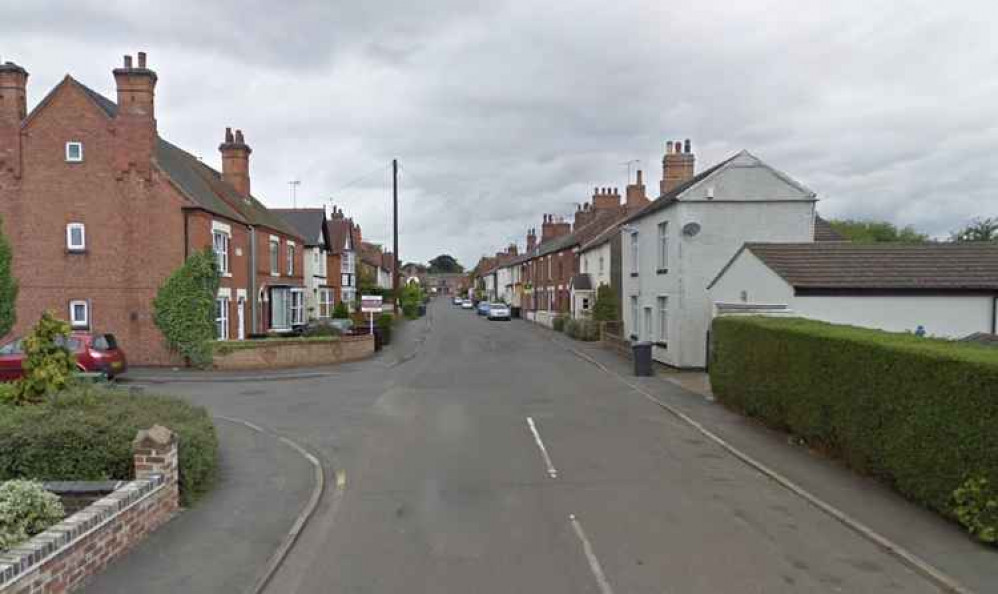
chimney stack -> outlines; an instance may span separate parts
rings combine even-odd
[[[236,130],[234,136],[230,127],[226,127],[224,141],[219,147],[222,157],[222,174],[223,180],[232,185],[243,199],[248,199],[250,194],[249,156],[252,152],[251,148],[246,144],[241,130]]]
[[[124,56],[123,67],[113,70],[117,91],[117,103],[118,109],[114,124],[114,132],[116,137],[115,156],[115,164],[120,178],[128,171],[133,169],[147,179],[151,178],[153,156],[157,139],[157,125],[155,117],[155,87],[158,79],[155,72],[146,68],[146,56],[144,52],[139,52],[139,68],[133,68],[132,56],[128,55]]]
[[[620,207],[620,196],[618,188],[595,188],[592,201],[593,208],[596,212],[615,209]]]
[[[660,184],[660,194],[663,195],[694,177],[695,173],[695,157],[692,152],[690,139],[684,141],[669,141],[666,145],[666,153],[663,159],[663,175]]]
[[[643,182],[643,172],[637,169],[636,179],[635,183],[628,185],[626,189],[626,208],[628,212],[633,212],[648,204],[650,201],[647,196],[646,192],[646,188]]]
[[[537,245],[536,229],[530,228],[527,233],[526,242],[526,253],[530,253],[533,252]]]
[[[21,178],[22,148],[21,125],[27,114],[26,107],[26,86],[28,74],[25,69],[12,62],[0,63],[0,174],[11,172],[15,178]]]

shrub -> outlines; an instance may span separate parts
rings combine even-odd
[[[988,518],[983,497],[967,491],[967,479],[986,479],[985,485],[998,484],[998,448],[994,447],[994,431],[998,424],[998,351],[986,347],[789,318],[731,317],[716,319],[712,330],[714,346],[710,368],[711,383],[719,401],[805,439],[808,443],[845,460],[851,467],[887,481],[904,495],[951,518],[960,519],[960,507],[975,507],[964,513],[965,518]],[[982,528],[970,528],[980,536]],[[953,497],[962,486],[961,497]]]
[[[58,496],[45,490],[40,482],[25,480],[12,480],[0,484],[0,553],[4,552],[34,535],[42,532],[65,517],[64,509]]]
[[[969,479],[959,488],[954,493],[954,500],[956,517],[969,532],[983,542],[991,544],[998,544],[998,492],[992,489],[987,479],[978,477]]]
[[[335,305],[332,316],[333,319],[349,319],[350,315],[349,308],[345,302],[341,301]]]
[[[616,321],[618,317],[618,301],[617,296],[613,289],[607,284],[602,284],[597,288],[596,300],[593,310],[593,319],[598,322]]]
[[[65,346],[70,327],[68,323],[57,319],[49,312],[45,312],[30,334],[23,340],[25,355],[23,366],[25,375],[15,384],[12,402],[21,405],[39,402],[46,396],[66,387],[76,370],[75,358]]]
[[[394,321],[394,317],[390,314],[386,313],[381,313],[375,320],[375,325],[380,330],[382,337],[382,343],[386,345],[391,343],[392,329]]]
[[[220,275],[216,258],[209,248],[191,255],[182,266],[171,275],[159,289],[153,303],[153,319],[166,341],[168,348],[178,353],[196,367],[207,367],[211,365],[213,352],[212,343],[216,338],[215,311]]]
[[[555,331],[560,332],[564,330],[566,323],[566,317],[559,315],[553,318],[552,322],[552,326]]]
[[[423,294],[421,288],[416,283],[410,283],[401,289],[399,301],[404,315],[409,319],[414,319],[418,317],[419,313],[419,307],[423,302]]]
[[[12,251],[9,243],[3,233],[3,218],[0,216],[0,337],[5,336],[12,328],[16,320],[16,300],[18,292],[18,285],[13,275],[12,264]]]
[[[0,480],[27,478],[45,480],[126,480],[133,477],[132,441],[139,430],[158,424],[168,427],[178,435],[181,501],[187,506],[210,488],[217,470],[217,439],[214,426],[205,409],[191,405],[175,397],[130,394],[119,390],[83,385],[78,385],[35,406],[26,407],[0,406]]]

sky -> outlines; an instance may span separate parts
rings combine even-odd
[[[391,243],[391,159],[400,161],[400,256],[403,261],[426,261],[441,253],[451,253],[467,266],[515,241],[522,247],[528,227],[539,227],[544,212],[567,216],[599,186],[626,186],[629,162],[639,160],[650,191],[657,187],[666,140],[691,138],[700,171],[744,148],[816,191],[822,216],[887,220],[941,237],[975,217],[998,216],[998,6],[990,1],[902,2],[779,0],[730,1],[450,0],[333,1],[173,0],[169,2],[2,0],[0,59],[14,61],[29,70],[29,109],[67,73],[113,99],[112,71],[125,55],[145,50],[158,77],[156,108],[160,134],[220,169],[219,146],[226,126],[242,129],[251,148],[252,193],[274,208],[292,206],[290,180],[297,180],[297,206],[337,205],[362,226],[364,240]]]

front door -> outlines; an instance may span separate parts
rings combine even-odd
[[[245,311],[245,298],[240,297],[237,302],[237,320],[238,324],[237,329],[238,340],[245,340],[245,325],[244,321]]]

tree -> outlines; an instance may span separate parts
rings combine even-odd
[[[213,345],[216,338],[216,301],[220,278],[220,273],[216,258],[209,248],[192,254],[166,281],[160,288],[153,302],[153,320],[163,335],[169,348],[183,356],[192,364],[199,367],[206,367],[212,363]]]
[[[25,357],[23,365],[25,375],[16,383],[13,395],[14,403],[20,405],[39,402],[47,395],[63,389],[68,384],[76,370],[76,362],[74,356],[67,347],[66,341],[70,332],[70,325],[65,321],[55,318],[51,312],[46,311],[23,342]]]
[[[464,272],[464,268],[459,264],[455,258],[447,254],[442,254],[429,261],[429,267],[428,271],[430,274],[449,273],[460,273]]]
[[[10,332],[16,320],[16,300],[18,292],[17,280],[13,277],[12,262],[12,251],[9,243],[3,233],[3,220],[0,216],[0,337],[4,336]]]
[[[964,227],[956,231],[951,234],[951,239],[956,242],[994,242],[998,241],[998,218],[992,218],[977,218],[973,220]]]
[[[884,221],[876,221],[849,219],[834,219],[829,221],[832,228],[847,240],[859,243],[879,243],[883,242],[902,243],[920,243],[929,241],[929,236],[918,231],[913,226],[907,226],[900,228],[891,223]]]
[[[618,302],[617,295],[609,285],[605,284],[601,284],[597,289],[596,302],[593,309],[593,319],[599,322],[616,321],[618,316]]]

